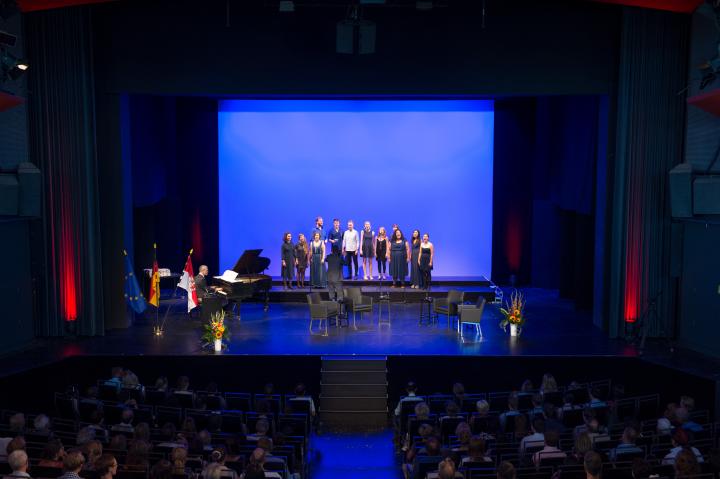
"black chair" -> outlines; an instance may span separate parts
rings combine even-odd
[[[55,393],[55,405],[58,415],[65,419],[76,420],[78,419],[79,415],[77,400],[74,398],[61,393]]]
[[[243,413],[240,411],[224,411],[221,413],[222,419],[223,431],[229,433],[241,433],[245,431],[245,425],[243,417]]]
[[[156,419],[158,424],[163,425],[169,422],[173,424],[177,427],[181,427],[182,419],[182,409],[178,408],[169,407],[161,406],[156,407]]]
[[[210,415],[210,411],[205,410],[189,409],[185,409],[185,418],[192,418],[198,431],[206,429],[208,424]]]
[[[252,409],[251,402],[251,393],[233,392],[226,392],[225,395],[226,406],[228,410],[241,411],[248,411]]]
[[[444,417],[440,419],[440,431],[443,444],[448,444],[450,435],[454,435],[457,427],[460,423],[467,421],[467,416],[462,415],[455,417]]]
[[[164,405],[167,397],[167,391],[154,388],[145,388],[145,403],[154,406],[159,406]]]
[[[356,313],[360,313],[362,322],[364,314],[368,312],[372,314],[373,308],[373,299],[369,296],[362,295],[362,289],[358,287],[349,287],[343,288],[345,305],[346,305],[346,311],[351,311],[353,314],[353,328],[357,330],[356,321]]]
[[[443,460],[443,456],[417,456],[414,463],[413,472],[413,479],[424,479],[429,472],[436,471],[439,463]]]
[[[182,408],[193,408],[194,406],[195,395],[193,391],[183,391],[177,390],[179,391],[173,391],[172,396],[178,403]]]
[[[106,401],[117,401],[118,399],[119,387],[118,383],[114,382],[102,381],[98,381],[98,395],[99,399]]]
[[[451,327],[451,317],[457,317],[458,313],[458,306],[463,303],[464,297],[464,292],[453,290],[449,290],[447,298],[438,298],[433,303],[433,311],[437,317],[437,315],[447,315],[447,329]]]

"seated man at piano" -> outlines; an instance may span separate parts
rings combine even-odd
[[[200,302],[205,298],[211,295],[215,288],[207,285],[207,280],[206,278],[209,272],[207,265],[201,265],[199,268],[199,273],[194,277],[195,286],[198,298]]]

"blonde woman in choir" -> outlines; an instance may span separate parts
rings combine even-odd
[[[373,260],[375,256],[375,232],[371,230],[371,225],[369,221],[364,221],[364,227],[361,233],[360,240],[361,249],[360,254],[362,258],[364,280],[373,279]]]

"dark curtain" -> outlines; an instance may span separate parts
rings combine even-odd
[[[622,335],[627,325],[633,323],[646,312],[651,301],[658,299],[659,324],[652,324],[650,335],[671,334],[670,328],[673,312],[674,296],[669,271],[671,227],[668,192],[668,170],[681,161],[685,104],[684,96],[678,94],[685,86],[690,16],[643,9],[625,8],[623,15],[620,70],[618,79],[616,149],[614,172],[610,269],[610,335]]]
[[[88,10],[84,8],[66,8],[29,14],[26,21],[26,37],[28,56],[32,68],[29,73],[29,117],[30,159],[43,171],[44,191],[43,231],[45,256],[41,297],[43,314],[38,314],[35,333],[42,336],[57,336],[69,331],[84,335],[100,335],[104,333],[98,202],[92,54],[91,43],[91,24]]]

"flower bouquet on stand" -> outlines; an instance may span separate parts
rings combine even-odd
[[[220,352],[222,349],[225,341],[229,340],[230,336],[230,332],[224,323],[225,315],[225,311],[221,309],[221,310],[211,315],[210,322],[204,325],[205,330],[201,338],[205,341],[205,346],[213,346],[215,352]]]
[[[510,335],[513,337],[519,336],[525,323],[526,319],[524,310],[526,301],[522,293],[516,290],[510,295],[510,301],[506,303],[505,308],[500,308],[500,311],[503,317],[499,324],[502,329],[507,332],[507,326],[510,325]]]

